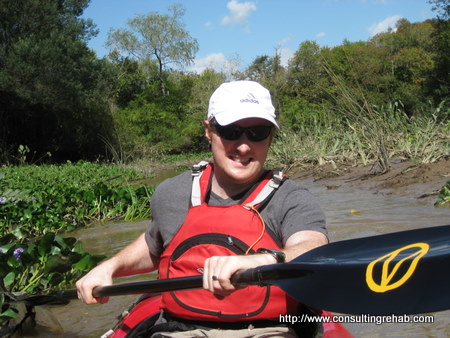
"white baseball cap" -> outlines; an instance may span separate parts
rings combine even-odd
[[[249,118],[261,118],[270,122],[278,128],[279,127],[276,121],[275,110],[271,100],[270,92],[264,87],[258,83],[253,81],[233,81],[224,83],[217,88],[210,98],[207,119],[210,120],[214,118],[221,125],[225,126],[233,123],[239,120]]]

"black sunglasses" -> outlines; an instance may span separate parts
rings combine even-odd
[[[265,140],[271,133],[273,127],[265,125],[259,125],[247,127],[242,127],[238,125],[233,124],[225,126],[222,126],[215,121],[211,121],[210,125],[215,128],[216,132],[221,138],[232,141],[239,139],[244,132],[248,139],[253,142],[257,142]]]

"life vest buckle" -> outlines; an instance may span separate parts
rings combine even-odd
[[[272,178],[269,183],[269,186],[273,188],[277,189],[284,180],[285,178],[284,174],[280,171],[274,171],[273,174]]]
[[[206,161],[202,161],[197,164],[193,165],[191,170],[192,172],[192,176],[199,176],[204,169],[206,168],[209,163]]]

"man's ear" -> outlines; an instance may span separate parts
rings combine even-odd
[[[212,138],[212,132],[209,120],[206,120],[202,123],[204,124],[205,136],[209,143],[211,144]]]

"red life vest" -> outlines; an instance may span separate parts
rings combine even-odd
[[[191,199],[191,204],[184,222],[170,243],[161,255],[159,267],[159,279],[188,276],[202,274],[205,259],[212,256],[218,256],[241,255],[254,253],[259,248],[268,248],[281,249],[265,227],[264,223],[255,209],[266,202],[282,182],[283,178],[270,171],[265,177],[248,195],[242,204],[227,206],[209,206],[204,200],[210,189],[213,165],[206,165],[193,172],[193,183]],[[204,289],[184,291],[166,292],[162,295],[162,309],[176,317],[194,320],[221,321],[264,320],[278,320],[280,314],[295,314],[298,303],[276,286],[261,287],[257,286],[249,286],[238,290],[222,299],[218,299],[210,292]]]

